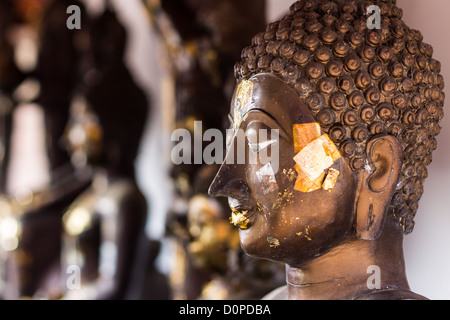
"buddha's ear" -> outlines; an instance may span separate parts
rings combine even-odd
[[[356,230],[358,238],[366,240],[374,240],[378,238],[382,232],[387,211],[400,177],[403,161],[403,156],[402,147],[399,141],[393,136],[384,135],[376,137],[369,141],[366,148],[366,157],[368,161],[368,165],[365,170],[360,173],[360,187],[356,209]]]

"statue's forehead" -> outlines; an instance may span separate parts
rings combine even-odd
[[[296,91],[292,88],[283,80],[271,74],[259,74],[252,77],[247,80],[243,80],[237,85],[231,107],[231,114],[233,118],[235,129],[239,128],[242,121],[251,110],[260,110],[265,112],[271,116],[288,131],[291,131],[293,123],[315,123],[316,121],[307,107],[300,98]]]

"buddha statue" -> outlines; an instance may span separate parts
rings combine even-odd
[[[90,167],[93,172],[93,181],[90,187],[72,203],[63,216],[62,275],[62,299],[102,300],[123,300],[131,296],[135,299],[144,298],[132,290],[146,291],[141,285],[148,284],[148,270],[156,271],[151,268],[160,246],[154,246],[146,236],[145,229],[148,209],[147,202],[136,181],[134,161],[139,151],[141,138],[146,124],[149,107],[146,95],[134,80],[123,60],[127,41],[127,34],[112,8],[108,7],[105,12],[93,21],[90,29],[91,45],[92,69],[85,75],[83,85],[79,91],[80,95],[72,106],[72,114],[66,130],[65,140],[74,166],[79,169]],[[152,288],[154,297],[165,298],[164,293],[168,291],[159,286]]]
[[[102,160],[104,135],[108,134],[100,124],[100,120],[88,104],[80,101],[74,109],[67,130],[67,140],[73,161],[79,170],[83,170],[83,166],[90,166],[93,171],[93,180],[91,185],[80,195],[75,199],[65,212],[62,219],[63,227],[61,258],[62,262],[61,271],[62,278],[61,285],[62,299],[102,300],[109,299],[124,299],[127,293],[127,289],[131,281],[133,268],[140,242],[143,238],[144,228],[147,215],[147,202],[138,187],[131,169],[126,167],[122,167],[122,172],[110,167]],[[72,269],[78,271],[75,275],[73,287],[71,284]],[[125,159],[131,154],[119,155]],[[58,295],[51,298],[60,298]]]
[[[443,118],[444,86],[440,63],[433,58],[433,48],[424,42],[421,32],[411,29],[402,20],[402,12],[395,0],[371,1],[358,0],[342,1],[301,0],[293,3],[288,14],[254,37],[251,45],[243,50],[241,60],[236,64],[235,72],[238,83],[231,106],[232,127],[226,158],[210,187],[211,196],[228,197],[233,214],[231,220],[239,228],[241,246],[248,255],[286,264],[286,285],[271,293],[266,299],[307,300],[311,299],[400,300],[420,300],[426,298],[411,291],[406,278],[402,244],[404,236],[412,232],[420,198],[440,129],[439,122]],[[258,157],[255,164],[235,164],[239,129],[245,131],[245,155]],[[379,5],[381,16],[381,29],[368,29],[368,5]],[[262,151],[279,153],[276,164],[263,162]],[[261,133],[270,129],[278,131],[277,139]]]

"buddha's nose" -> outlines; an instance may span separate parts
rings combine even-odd
[[[225,161],[222,165],[212,183],[209,188],[208,192],[210,196],[217,197],[230,197],[243,200],[247,199],[249,190],[248,185],[245,180],[245,165],[238,164],[240,165],[229,164]]]

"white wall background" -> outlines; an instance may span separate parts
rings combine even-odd
[[[450,252],[449,248],[450,242],[450,207],[449,203],[450,195],[450,130],[450,90],[450,45],[448,41],[450,36],[450,20],[447,15],[450,10],[450,0],[398,0],[398,5],[404,10],[404,19],[412,28],[422,30],[424,41],[434,46],[434,57],[442,63],[442,73],[446,80],[447,85],[445,89],[447,100],[445,105],[446,115],[442,124],[443,129],[438,139],[438,148],[433,155],[433,162],[429,169],[429,176],[425,184],[425,192],[420,204],[419,211],[416,218],[416,230],[405,239],[405,257],[410,284],[413,289],[432,299],[450,299]]]

